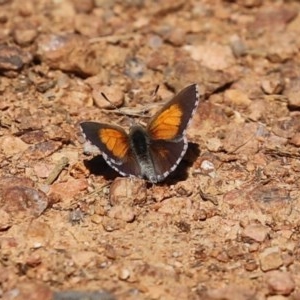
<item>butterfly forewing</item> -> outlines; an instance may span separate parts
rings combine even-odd
[[[100,149],[103,153],[117,162],[124,160],[124,159],[128,153],[130,145],[129,144],[129,138],[126,132],[120,127],[101,123],[93,122],[82,122],[80,125],[83,132],[89,141]]]
[[[93,122],[82,122],[80,125],[84,134],[89,141],[100,149],[104,158],[111,167],[124,176],[133,176],[140,177],[141,172],[140,167],[137,162],[134,156],[130,147],[129,137],[127,133],[120,127],[101,123]]]
[[[199,100],[197,86],[198,85],[194,84],[187,87],[180,92],[170,101],[159,110],[154,116],[151,120],[147,128],[148,132],[152,139],[160,139],[167,140],[180,139],[184,133],[193,114],[197,107]]]

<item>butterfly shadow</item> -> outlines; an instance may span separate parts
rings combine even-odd
[[[109,180],[114,180],[115,178],[120,176],[119,173],[110,167],[105,160],[102,155],[98,155],[89,160],[87,159],[83,161],[85,166],[90,172],[92,174],[98,176],[103,176],[105,180],[111,181]]]
[[[198,144],[194,143],[189,143],[187,151],[182,160],[174,171],[162,182],[158,183],[158,185],[162,185],[166,184],[169,185],[174,184],[178,182],[186,180],[188,176],[188,168],[192,166],[200,154],[200,149]],[[89,160],[88,159],[84,160],[84,164],[86,168],[91,172],[89,173],[99,176],[103,176],[107,180],[113,180],[118,177],[120,177],[120,174],[109,166],[105,160],[102,155],[98,155]]]

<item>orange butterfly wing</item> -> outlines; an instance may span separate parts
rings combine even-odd
[[[80,125],[82,130],[86,137],[92,144],[96,146],[105,154],[109,156],[114,160],[118,161],[123,160],[128,153],[130,147],[129,138],[126,132],[120,127],[101,123],[93,122],[82,122]]]
[[[150,124],[149,129],[150,132],[152,137],[156,139],[162,139],[166,140],[173,139],[178,135],[183,113],[179,104],[172,104],[172,105],[166,108],[157,115],[156,116]]]
[[[181,139],[184,133],[191,118],[197,107],[199,100],[199,98],[196,84],[194,84],[189,86],[184,89],[158,111],[151,120],[148,126],[148,131],[152,139],[159,140],[159,139],[168,140]]]
[[[126,155],[128,151],[129,147],[128,138],[126,133],[118,129],[105,127],[104,128],[100,128],[98,131],[98,135],[100,140],[103,144],[104,147],[115,157],[121,159],[123,159]]]
[[[92,122],[81,122],[80,126],[87,140],[100,149],[104,158],[110,166],[118,172],[123,175],[132,175],[140,177],[141,173],[140,167],[137,162],[133,154],[130,146],[129,137],[127,133],[120,127],[106,124],[102,123]]]

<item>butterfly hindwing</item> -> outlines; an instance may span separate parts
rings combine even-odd
[[[140,177],[141,179],[141,169],[134,156],[131,149],[130,149],[128,153],[124,158],[121,163],[111,159],[111,158],[103,153],[103,156],[109,165],[119,173],[124,176],[129,176]]]
[[[198,85],[194,84],[187,87],[177,94],[175,97],[162,107],[162,109],[157,112],[151,120],[147,128],[148,132],[152,139],[159,140],[157,139],[167,140],[171,140],[180,138],[184,134],[190,120],[197,107],[199,100],[197,86]]]
[[[178,165],[186,152],[188,145],[186,138],[185,137],[181,140],[176,142],[163,140],[152,140],[149,149],[157,177],[158,181],[162,181],[166,177],[175,170]]]

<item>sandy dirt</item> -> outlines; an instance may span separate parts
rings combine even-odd
[[[300,32],[300,1],[230,0],[147,1],[61,0],[1,0],[0,7],[0,299],[17,300],[57,299],[148,299],[269,300],[300,299]],[[107,165],[101,155],[87,153],[78,125],[80,121],[92,120],[130,127],[128,117],[143,124],[172,96],[191,83],[198,83],[201,101],[188,132],[189,148],[178,168],[161,184],[121,177]],[[105,94],[122,112],[116,110],[100,94]],[[153,92],[158,84],[160,88],[154,98]]]

